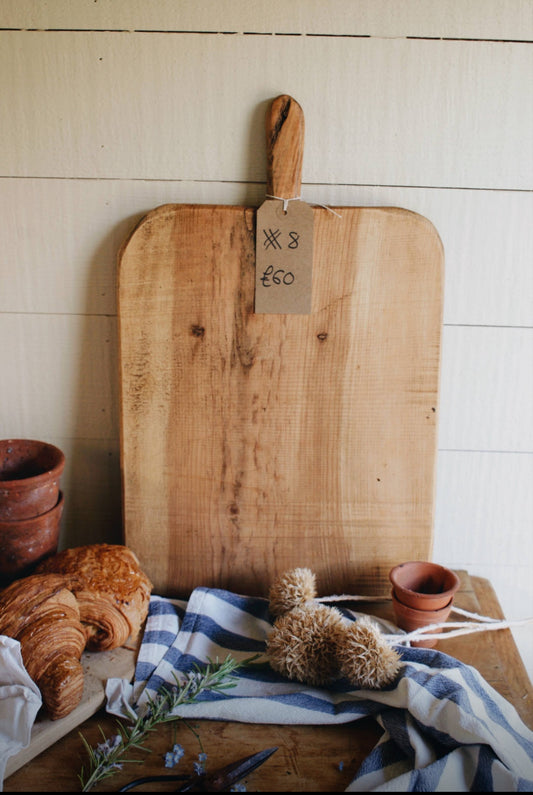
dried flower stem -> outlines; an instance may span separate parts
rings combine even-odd
[[[240,667],[257,659],[258,654],[239,663],[229,656],[221,663],[209,660],[203,668],[197,667],[186,675],[185,680],[181,681],[174,674],[175,684],[170,686],[163,686],[153,698],[148,698],[148,707],[145,713],[139,716],[130,727],[117,720],[118,734],[109,739],[105,739],[94,750],[80,734],[89,757],[88,770],[82,769],[79,777],[83,792],[88,792],[99,782],[109,777],[125,763],[142,763],[142,760],[124,758],[124,754],[133,750],[148,750],[143,745],[145,738],[159,725],[181,719],[172,713],[179,706],[193,703],[201,693],[207,691],[220,692],[236,686],[236,680],[233,674]]]

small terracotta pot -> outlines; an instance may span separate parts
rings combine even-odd
[[[16,521],[41,515],[53,509],[58,504],[60,477],[65,467],[65,457],[62,451],[54,445],[40,441],[23,439],[0,440],[0,520]]]
[[[53,509],[36,517],[14,521],[0,520],[0,585],[3,587],[12,581],[29,575],[40,561],[57,552],[61,520],[64,506],[63,495],[60,491],[57,503]]]
[[[409,607],[398,600],[393,591],[392,596],[393,607],[397,625],[407,632],[418,630],[433,624],[437,624],[446,621],[452,608],[453,599],[449,600],[448,604],[437,610],[420,610]],[[438,637],[434,637],[442,632],[442,627],[427,633],[427,640],[412,641],[411,645],[417,647],[422,647],[431,648],[435,647],[438,641]]]
[[[388,575],[393,586],[393,593],[398,600],[408,607],[420,610],[434,611],[445,607],[453,598],[460,585],[460,580],[456,573],[451,570],[436,563],[419,561],[412,561],[395,566]]]

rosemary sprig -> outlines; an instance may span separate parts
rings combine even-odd
[[[80,735],[89,756],[88,769],[82,768],[79,777],[83,792],[88,792],[99,782],[109,777],[126,763],[142,763],[143,760],[124,758],[124,754],[134,750],[147,751],[143,744],[146,737],[155,727],[168,722],[179,720],[180,716],[171,714],[178,706],[193,703],[201,693],[207,691],[220,692],[236,686],[236,679],[233,675],[238,668],[255,660],[259,654],[238,663],[230,655],[221,663],[208,659],[208,663],[202,668],[198,667],[188,673],[183,681],[174,675],[175,684],[162,687],[153,698],[148,698],[147,710],[128,726],[117,720],[118,733],[107,740],[103,732],[103,742],[92,748],[81,734]]]

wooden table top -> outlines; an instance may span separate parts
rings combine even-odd
[[[348,724],[325,726],[295,726],[200,720],[191,721],[188,727],[179,721],[160,726],[145,745],[152,753],[140,752],[134,756],[143,760],[142,764],[129,764],[92,790],[96,792],[116,791],[136,777],[176,772],[189,773],[201,750],[199,739],[208,756],[208,766],[211,770],[259,750],[274,746],[279,748],[261,767],[246,778],[247,791],[343,791],[353,778],[361,763],[377,742],[382,731],[371,717]],[[438,642],[437,648],[475,667],[487,681],[514,706],[526,725],[533,730],[533,689],[509,629],[471,634]],[[102,710],[4,780],[4,792],[81,791],[78,775],[87,758],[80,732],[92,747],[102,741],[101,729],[107,738],[116,733],[116,721]],[[493,589],[488,580],[472,576],[460,571],[461,585],[453,603],[467,610],[496,618],[504,617]],[[358,603],[354,609],[393,620],[391,603]],[[185,754],[178,768],[171,771],[164,768],[163,756],[177,742],[183,746]],[[174,783],[151,784],[131,791],[175,791],[178,785]]]

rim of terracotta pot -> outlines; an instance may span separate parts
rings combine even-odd
[[[53,444],[37,440],[20,438],[16,439],[6,439],[0,440],[0,489],[20,488],[22,484],[33,487],[48,479],[52,476],[59,477],[63,471],[65,464],[65,456],[62,450]],[[6,463],[13,451],[11,448],[27,448],[27,453],[17,466],[9,467]],[[50,460],[41,466],[42,471],[31,474],[32,470],[29,468],[33,462],[38,462],[34,465],[38,467],[39,455],[50,456]],[[28,467],[28,475],[24,474],[24,467]]]
[[[58,447],[48,442],[29,439],[2,439],[0,443],[0,519],[12,521],[26,519],[46,513],[57,504],[60,481],[65,465],[65,455]]]
[[[409,561],[397,565],[390,570],[389,578],[393,586],[393,595],[404,605],[415,609],[429,611],[438,610],[445,607],[453,598],[460,585],[460,579],[454,571],[436,563],[425,561]]]

